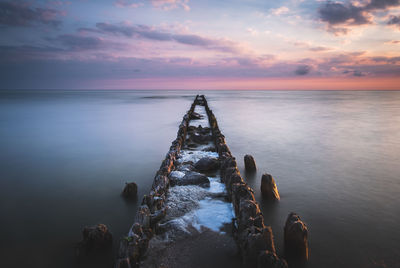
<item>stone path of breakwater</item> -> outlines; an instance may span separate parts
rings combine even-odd
[[[264,220],[253,194],[253,190],[246,184],[241,176],[236,163],[219,129],[215,116],[209,108],[205,96],[197,96],[179,126],[177,137],[173,142],[167,155],[155,177],[151,192],[144,197],[135,223],[125,238],[121,240],[116,267],[252,267],[257,267],[257,263],[266,267],[287,267],[285,261],[276,256],[271,228],[264,225]]]

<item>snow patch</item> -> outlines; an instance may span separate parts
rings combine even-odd
[[[180,154],[180,158],[178,159],[178,163],[182,163],[190,161],[194,163],[195,163],[201,159],[201,158],[206,157],[214,158],[218,158],[218,153],[214,152],[201,151],[197,151],[181,150]]]
[[[193,225],[198,231],[201,231],[201,226],[206,227],[214,231],[219,232],[222,226],[227,223],[231,223],[232,219],[234,216],[233,207],[231,203],[226,202],[216,199],[207,198],[199,202],[200,208],[194,211],[195,217]]]

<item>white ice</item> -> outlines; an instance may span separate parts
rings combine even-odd
[[[223,225],[231,222],[234,217],[232,204],[230,203],[215,199],[207,198],[200,201],[200,208],[194,211],[195,217],[195,221],[193,226],[200,231],[202,226],[206,227],[214,231],[218,232]]]
[[[194,164],[202,158],[205,157],[218,158],[218,153],[214,152],[198,151],[181,150],[180,155],[181,156],[178,160],[179,163],[187,162],[188,161],[192,161]]]
[[[223,193],[225,190],[225,186],[224,184],[220,182],[220,178],[216,177],[208,177],[210,181],[210,186],[208,190],[209,192],[214,193]]]
[[[181,171],[171,171],[169,175],[170,178],[182,179],[185,175],[185,173]]]

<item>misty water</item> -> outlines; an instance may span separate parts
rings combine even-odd
[[[205,95],[245,179],[255,190],[256,199],[260,202],[266,223],[272,227],[278,254],[283,254],[283,228],[287,215],[292,211],[298,213],[309,228],[310,261],[308,267],[400,267],[400,120],[400,92],[326,91],[206,91]],[[180,121],[198,92],[182,91],[59,91],[55,92],[0,92],[0,267],[76,267],[74,246],[81,238],[81,231],[84,226],[104,223],[111,229],[117,246],[118,239],[127,233],[134,220],[139,201],[125,201],[120,195],[126,181],[137,181],[139,200],[149,191],[155,174],[176,135]],[[261,176],[265,172],[273,174],[281,196],[281,202],[271,203],[262,200],[259,189]],[[258,168],[256,175],[247,175],[243,169],[244,154],[253,154]],[[104,263],[104,267],[110,267],[110,263]],[[204,205],[201,212],[206,213]]]

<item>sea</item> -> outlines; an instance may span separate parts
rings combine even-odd
[[[197,94],[204,94],[218,121],[220,127],[246,181],[254,190],[263,212],[266,224],[272,227],[278,255],[283,255],[283,228],[289,212],[296,212],[307,225],[310,253],[309,268],[400,267],[400,91],[149,91],[103,91],[91,90],[37,91],[0,91],[0,267],[55,267],[60,268],[81,267],[76,258],[76,245],[81,240],[83,227],[103,223],[109,227],[114,237],[114,248],[118,247],[118,240],[127,234],[134,220],[142,196],[150,191],[153,178],[177,133],[179,123]],[[261,175],[267,172],[274,177],[281,197],[281,201],[272,203],[262,199],[260,192]],[[127,201],[120,196],[126,182],[137,182],[139,200]],[[254,155],[257,166],[256,174],[246,174],[242,157],[247,154]],[[96,267],[112,267],[112,257]]]

